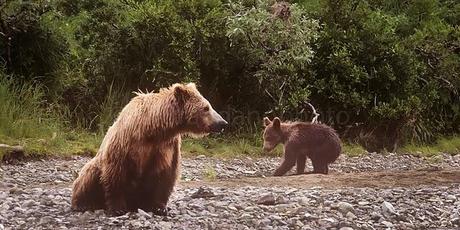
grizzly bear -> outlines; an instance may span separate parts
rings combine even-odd
[[[313,172],[307,173],[317,173],[328,174],[328,164],[332,163],[337,159],[341,152],[341,141],[334,129],[326,125],[317,123],[293,122],[281,122],[279,118],[275,117],[272,122],[268,117],[263,118],[265,128],[263,136],[264,141],[263,148],[265,152],[270,152],[281,142],[284,146],[284,160],[280,166],[275,171],[274,176],[281,176],[288,172],[295,164],[297,165],[296,174],[303,174],[305,169],[306,161],[307,157],[311,159],[313,167]]]
[[[140,209],[160,215],[167,215],[167,203],[179,174],[180,158],[181,135],[186,134],[193,136],[203,136],[213,132],[221,132],[227,123],[212,107],[196,88],[195,83],[175,84],[168,88],[160,89],[159,93],[138,93],[122,110],[113,124],[108,130],[95,157],[83,167],[73,185],[72,200],[72,210],[79,211],[105,209],[111,214],[120,215],[129,211],[136,211]]]

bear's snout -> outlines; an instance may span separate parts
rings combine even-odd
[[[220,114],[219,114],[214,110],[212,110],[211,113],[212,119],[213,121],[209,127],[210,131],[210,132],[217,133],[222,132],[228,124],[228,122],[224,120]]]
[[[228,122],[223,119],[213,123],[210,127],[210,131],[216,133],[222,132],[228,124]]]

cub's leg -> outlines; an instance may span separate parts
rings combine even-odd
[[[275,170],[274,175],[275,176],[281,176],[285,174],[295,165],[297,158],[297,154],[289,148],[285,148],[284,160],[283,161],[279,167]]]
[[[305,169],[306,161],[306,155],[300,154],[297,156],[297,160],[296,165],[297,166],[296,170],[296,174],[303,174]]]
[[[324,174],[328,174],[328,167],[327,163],[321,162],[323,161],[316,160],[312,160],[313,167],[313,171],[312,173]]]

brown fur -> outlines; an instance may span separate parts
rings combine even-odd
[[[176,84],[167,89],[161,89],[159,93],[138,93],[123,109],[114,123],[107,132],[96,156],[83,167],[73,186],[72,203],[72,209],[82,211],[86,210],[105,209],[114,214],[121,214],[127,211],[137,211],[138,207],[146,211],[153,211],[159,214],[165,214],[168,200],[179,174],[181,135],[186,134],[201,136],[222,128],[227,123],[212,108],[208,101],[200,95],[194,84]]]
[[[328,174],[328,165],[337,159],[341,152],[341,141],[334,129],[324,124],[299,122],[282,122],[276,117],[272,122],[268,118],[264,118],[265,131],[264,132],[264,151],[270,151],[280,143],[284,144],[284,160],[280,166],[275,171],[274,176],[281,176],[285,174],[297,163],[297,174],[303,174],[305,169],[306,159],[307,157],[311,159],[313,167],[313,173],[317,173]]]

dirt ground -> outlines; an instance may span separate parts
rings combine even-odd
[[[248,177],[237,179],[230,179],[214,181],[196,181],[180,182],[178,187],[185,188],[194,188],[203,186],[222,187],[228,187],[233,188],[249,186],[260,187],[282,187],[305,188],[321,187],[329,189],[344,188],[361,188],[365,187],[376,188],[407,187],[426,185],[430,185],[434,186],[441,185],[446,185],[454,183],[460,183],[460,169],[439,169],[435,167],[416,170],[398,171],[369,172],[349,173],[331,173],[327,175],[317,174],[294,175],[281,177],[270,177],[260,178]]]

